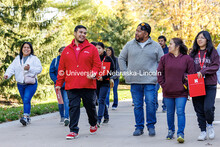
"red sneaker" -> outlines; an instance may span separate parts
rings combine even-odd
[[[66,137],[66,139],[74,139],[78,137],[78,136],[79,135],[74,132],[70,132]]]
[[[93,134],[97,131],[98,128],[96,124],[95,126],[90,126],[90,133]]]

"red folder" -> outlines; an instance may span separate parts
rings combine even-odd
[[[110,70],[110,66],[111,62],[103,62],[101,69],[101,71],[99,73],[99,77],[100,77],[104,76],[108,74]],[[110,78],[106,79],[109,80],[109,79]]]
[[[188,84],[190,97],[194,97],[206,95],[204,80],[204,78],[198,78],[198,75],[196,74],[191,74],[189,75],[188,76]]]
[[[61,92],[61,90],[59,89],[54,90],[56,91],[57,101],[58,99],[58,104],[64,104]]]

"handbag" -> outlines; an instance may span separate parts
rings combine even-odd
[[[27,84],[35,84],[36,83],[36,79],[34,75],[34,77],[28,76],[24,76],[24,83]]]
[[[112,79],[110,79],[110,88],[113,88],[114,86],[114,80]]]
[[[27,84],[35,84],[36,82],[35,74],[34,76],[32,76],[28,75],[30,76],[26,75],[28,71],[26,70],[24,70],[24,83]],[[21,65],[23,69],[25,65],[23,63],[23,57],[21,60]]]

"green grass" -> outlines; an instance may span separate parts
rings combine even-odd
[[[118,96],[119,102],[121,100],[132,99],[130,91],[130,89],[118,89]],[[113,99],[113,91],[111,88],[110,95],[110,100],[112,103]]]
[[[48,113],[50,113],[58,111],[58,104],[56,98],[55,91],[49,98],[45,98],[43,101],[34,99],[32,100],[31,115],[32,116],[40,115]],[[23,104],[16,104],[12,106],[4,106],[0,107],[0,123],[10,121],[17,120],[22,117],[23,111]],[[122,100],[131,99],[131,95],[129,87],[122,89],[118,89],[118,95],[119,101]],[[113,101],[113,91],[111,88],[110,97],[110,101]],[[81,102],[81,107],[83,106]]]
[[[0,123],[8,121],[18,120],[22,115],[23,113],[23,106],[19,106],[17,107],[8,107],[0,108]],[[31,116],[41,115],[43,114],[50,113],[58,111],[58,109],[57,102],[52,102],[48,103],[36,104],[32,105],[31,110]]]
[[[130,94],[130,89],[118,89],[118,97],[119,101],[122,100],[132,99],[131,92]],[[113,99],[113,91],[111,88],[110,95],[110,100],[112,103]],[[161,93],[162,92],[162,88],[161,87],[158,91],[158,93]]]

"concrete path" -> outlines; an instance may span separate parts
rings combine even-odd
[[[185,143],[183,144],[177,144],[176,138],[173,140],[166,140],[167,130],[166,113],[161,113],[161,100],[162,96],[159,95],[160,102],[160,107],[157,113],[156,136],[154,137],[149,137],[147,129],[144,130],[144,135],[136,137],[132,136],[134,129],[134,124],[135,124],[133,112],[133,108],[131,105],[131,101],[121,101],[117,110],[113,110],[109,109],[110,116],[110,120],[108,124],[102,124],[101,127],[96,134],[90,136],[89,129],[88,119],[84,108],[81,109],[81,115],[79,124],[80,130],[79,134],[79,138],[71,140],[66,140],[65,137],[69,132],[69,128],[59,124],[59,114],[55,113],[34,117],[32,118],[32,122],[28,127],[24,127],[17,121],[6,123],[0,124],[0,147],[143,147],[158,147],[169,147],[178,146],[197,147],[210,146],[215,147],[220,146],[220,96],[219,93],[216,100],[215,123],[214,127],[215,127],[216,136],[214,140],[198,141],[197,142],[197,138],[200,133],[197,123],[196,116],[192,105],[192,101],[187,101],[186,114]]]

